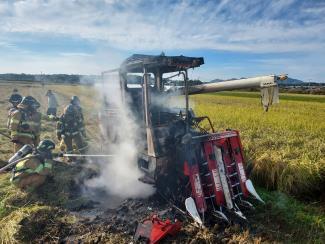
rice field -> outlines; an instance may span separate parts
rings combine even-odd
[[[226,92],[217,94],[191,96],[191,103],[197,115],[207,115],[211,118],[214,128],[219,131],[229,128],[240,130],[246,158],[246,165],[255,184],[260,185],[257,189],[267,205],[257,205],[256,210],[248,214],[250,221],[250,228],[246,232],[229,230],[230,241],[248,243],[274,242],[309,243],[323,243],[325,232],[324,204],[325,155],[325,96],[281,94],[280,104],[272,106],[267,114],[263,111],[259,98],[259,93],[245,92]],[[65,165],[57,165],[58,173],[54,178],[59,184],[51,186],[40,196],[35,197],[20,191],[9,183],[9,173],[0,175],[0,223],[3,228],[0,232],[0,240],[4,243],[14,243],[19,242],[17,238],[25,238],[23,242],[29,242],[33,236],[23,231],[30,228],[26,220],[36,219],[31,228],[39,229],[40,223],[47,223],[51,220],[44,231],[37,232],[37,239],[47,235],[46,230],[55,238],[59,229],[70,230],[76,230],[76,216],[66,210],[66,205],[80,203],[74,199],[69,200],[67,196],[69,179],[77,175],[79,168],[72,172],[67,170]],[[96,95],[96,91],[93,87],[70,85],[53,85],[0,83],[0,131],[7,132],[6,127],[8,99],[14,86],[23,95],[32,95],[42,103],[40,111],[45,115],[46,107],[46,99],[45,94],[48,89],[55,90],[59,102],[59,114],[63,109],[72,95],[78,95],[81,99],[86,121],[87,133],[93,144],[99,141],[96,108],[99,104]],[[0,165],[12,155],[12,146],[6,137],[0,136]],[[43,118],[41,138],[51,138],[57,142],[55,134],[55,122]],[[309,200],[308,202],[301,202],[279,191]],[[204,235],[200,240],[206,243],[214,243]],[[193,236],[190,230],[184,228],[185,235]],[[128,239],[123,239],[118,243],[129,243]],[[111,237],[110,232],[104,235]]]
[[[276,189],[297,196],[307,198],[317,198],[324,193],[325,177],[325,96],[319,95],[280,94],[280,104],[273,105],[267,113],[263,111],[258,92],[223,92],[206,95],[193,95],[190,99],[196,114],[209,116],[216,131],[221,131],[229,128],[239,130],[246,157],[246,166],[250,169],[253,180],[261,186],[272,190]],[[59,111],[60,113],[72,95],[78,95],[81,99],[85,114],[87,131],[90,138],[95,141],[98,139],[98,129],[96,108],[99,104],[95,88],[87,86],[67,85],[50,85],[42,86],[38,84],[22,84],[0,83],[0,106],[3,116],[0,116],[0,130],[6,133],[6,109],[8,105],[7,100],[13,88],[17,87],[22,95],[32,95],[41,102],[41,112],[45,114],[46,108],[46,99],[45,94],[48,88],[56,92],[60,104]],[[51,138],[55,140],[55,122],[43,120],[42,138]],[[0,140],[0,160],[8,159],[12,150],[11,144],[1,135]]]
[[[194,104],[194,109],[198,115],[208,115],[212,121],[214,128],[218,131],[229,128],[236,129],[240,131],[248,168],[252,168],[252,178],[260,185],[269,189],[276,189],[297,196],[306,198],[313,197],[318,198],[324,192],[325,178],[325,96],[319,95],[280,94],[280,104],[273,105],[268,112],[264,112],[261,105],[259,93],[247,92],[223,92],[206,95],[197,95],[190,97]]]

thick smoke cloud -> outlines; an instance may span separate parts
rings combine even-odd
[[[98,91],[102,94],[105,99],[101,113],[100,119],[101,123],[100,125],[103,136],[105,152],[116,155],[103,164],[101,164],[100,176],[91,180],[86,184],[91,187],[100,187],[105,189],[109,195],[112,195],[122,199],[132,197],[147,197],[154,193],[154,188],[150,185],[142,183],[138,179],[142,176],[142,172],[138,169],[137,160],[138,151],[141,147],[138,124],[133,116],[127,103],[128,97],[124,102],[123,100],[118,80],[118,74],[113,74],[105,77],[104,83],[97,84]]]

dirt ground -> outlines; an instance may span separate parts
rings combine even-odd
[[[160,243],[255,243],[280,241],[283,235],[280,227],[270,227],[266,221],[265,226],[261,225],[260,219],[254,220],[254,211],[248,211],[244,212],[253,222],[240,225],[236,224],[228,225],[221,221],[202,229],[196,226],[190,217],[179,210],[157,193],[146,199],[119,199],[117,202],[115,196],[110,196],[100,189],[85,189],[84,181],[96,175],[96,170],[86,162],[76,165],[70,165],[57,161],[54,167],[55,175],[36,191],[31,193],[21,192],[11,186],[6,190],[3,184],[8,177],[4,179],[0,177],[1,188],[8,194],[12,194],[9,198],[5,199],[0,191],[2,200],[10,211],[0,221],[4,228],[12,228],[12,239],[4,243],[22,242],[27,243],[31,242],[36,243],[129,243],[133,242],[133,238],[138,223],[156,214],[163,220],[169,219],[173,221],[178,218],[182,223],[182,230],[175,236],[169,236]],[[268,210],[269,206],[264,206],[262,210],[257,210],[261,213]],[[8,224],[9,219],[16,219],[16,222]]]

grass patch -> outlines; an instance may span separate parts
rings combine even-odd
[[[9,180],[10,176],[7,174],[4,174],[0,175],[0,186],[1,184],[0,191],[0,220],[8,215],[13,211],[23,206],[27,203],[26,198],[26,193],[22,192],[12,185],[10,181]]]
[[[275,192],[270,192],[258,187],[258,191],[267,204],[265,205],[256,205],[257,209],[252,214],[249,218],[253,220],[252,224],[255,229],[262,228],[270,231],[274,235],[275,239],[288,243],[322,243],[325,239],[325,213],[319,205],[321,203],[313,204],[308,204],[300,202],[291,197],[290,197],[283,193],[274,191]]]
[[[0,174],[0,240],[4,243],[14,243],[21,242],[25,243],[34,242],[56,242],[62,237],[68,236],[73,227],[76,222],[76,217],[69,211],[89,207],[92,203],[90,199],[86,199],[80,196],[80,190],[77,184],[77,181],[80,174],[81,168],[77,166],[72,167],[63,163],[58,162],[53,166],[54,177],[50,179],[36,191],[30,193],[22,191],[9,182],[10,174]],[[82,173],[87,175],[87,170]]]

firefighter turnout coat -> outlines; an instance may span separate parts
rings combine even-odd
[[[7,129],[10,129],[11,118],[15,111],[19,110],[18,109],[17,107],[10,107],[8,110],[8,114],[7,125]]]
[[[23,145],[28,144],[32,145],[37,146],[40,140],[41,118],[41,113],[34,111],[25,110],[20,108],[14,111],[11,116],[10,121],[9,128],[11,132],[11,137],[14,144],[14,151],[17,152]]]
[[[17,164],[13,170],[12,178],[10,179],[13,184],[22,189],[27,189],[32,190],[37,187],[43,184],[47,176],[51,174],[53,162],[51,159],[44,159],[35,155],[35,157],[29,158],[22,161]],[[31,153],[25,156],[28,157],[33,155]]]
[[[66,149],[67,153],[72,153],[73,151],[73,147],[72,143],[74,142],[80,152],[80,153],[84,153],[87,146],[87,144],[84,139],[85,134],[85,130],[83,116],[80,109],[74,106],[73,107],[73,112],[67,112],[67,108],[73,105],[67,105],[69,106],[64,109],[64,113],[60,116],[58,123],[57,121],[57,134],[58,140],[62,140],[63,139],[65,144],[67,148]]]

